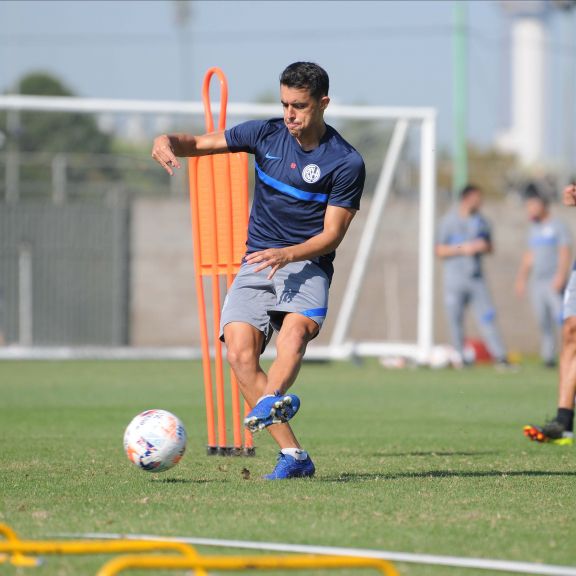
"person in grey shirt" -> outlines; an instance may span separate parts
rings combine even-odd
[[[557,354],[556,335],[562,324],[562,299],[571,265],[571,236],[565,223],[551,215],[547,198],[542,197],[534,186],[529,186],[525,194],[527,215],[531,222],[528,237],[528,247],[523,256],[516,280],[516,292],[519,297],[524,297],[529,278],[532,303],[541,333],[541,357],[546,367],[556,367]]]
[[[475,315],[484,339],[490,353],[497,365],[508,366],[507,353],[496,320],[496,315],[489,290],[484,277],[482,262],[484,255],[492,252],[491,228],[488,222],[480,212],[482,201],[482,190],[477,186],[470,184],[461,191],[459,203],[442,218],[439,229],[436,247],[436,255],[443,260],[444,284],[444,303],[454,347],[464,361],[464,313],[468,305],[472,305]]]

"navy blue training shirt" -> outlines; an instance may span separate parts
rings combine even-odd
[[[359,209],[365,178],[365,169],[363,160],[359,153],[332,128],[328,126],[319,146],[310,151],[304,151],[285,126],[283,119],[273,119],[265,121],[248,121],[225,131],[225,136],[230,152],[251,152],[255,157],[255,184],[254,197],[249,222],[247,245],[247,253],[270,248],[280,248],[302,243],[323,231],[325,214],[327,205]],[[333,273],[334,252],[315,259],[331,280]]]

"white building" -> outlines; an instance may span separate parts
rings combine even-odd
[[[498,139],[497,144],[500,149],[516,154],[524,165],[532,166],[542,161],[544,152],[546,91],[547,82],[546,65],[547,19],[552,7],[551,2],[544,0],[501,0],[501,5],[511,18],[511,88],[511,126]]]

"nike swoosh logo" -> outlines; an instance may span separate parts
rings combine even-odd
[[[266,159],[279,160],[282,158],[280,157],[274,156],[272,155],[268,152],[265,156]]]

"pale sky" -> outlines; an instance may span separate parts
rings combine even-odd
[[[448,0],[402,1],[200,1],[192,2],[190,19],[184,29],[177,27],[175,1],[5,1],[0,2],[0,92],[9,89],[18,77],[30,71],[45,70],[55,74],[80,95],[91,97],[199,100],[201,80],[206,69],[215,65],[222,67],[229,79],[231,101],[250,101],[277,90],[279,72],[289,63],[298,60],[315,60],[330,72],[332,100],[342,104],[365,103],[377,105],[432,106],[439,110],[439,135],[442,146],[450,149],[452,134],[452,46],[453,2]],[[468,133],[471,140],[486,147],[507,122],[508,84],[507,22],[495,0],[468,1],[469,43],[469,96]],[[548,104],[549,113],[548,152],[554,154],[561,150],[557,134],[562,125],[563,76],[569,53],[562,36],[569,21],[567,17],[554,16],[550,21]],[[572,30],[576,30],[575,17],[571,15]]]

